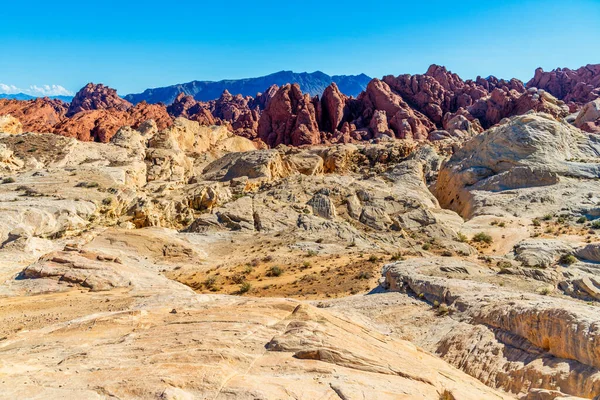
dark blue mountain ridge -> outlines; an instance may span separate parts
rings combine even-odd
[[[23,93],[17,93],[15,94],[0,94],[0,99],[8,99],[21,100],[23,101],[28,100],[32,100],[37,98],[46,97],[44,96],[33,96]],[[51,99],[56,99],[69,103],[73,100],[73,96],[45,96]]]
[[[134,104],[144,101],[153,104],[158,103],[171,104],[180,93],[193,96],[196,100],[207,101],[219,98],[225,89],[234,94],[241,94],[245,96],[254,96],[265,91],[274,84],[280,86],[290,83],[298,83],[302,91],[311,95],[321,95],[327,86],[334,82],[338,85],[341,92],[349,96],[356,96],[365,89],[371,78],[364,74],[356,75],[340,75],[330,76],[320,71],[297,73],[290,71],[282,71],[261,77],[232,80],[210,81],[196,81],[164,87],[148,89],[142,93],[125,95],[125,99]]]

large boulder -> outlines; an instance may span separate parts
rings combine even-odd
[[[546,114],[530,114],[511,118],[507,123],[493,128],[467,141],[441,169],[435,188],[436,193],[441,205],[456,211],[465,217],[469,217],[473,214],[471,194],[475,192],[495,192],[556,184],[562,176],[591,179],[600,176],[600,161],[597,157],[600,152],[600,140]]]
[[[577,116],[574,122],[575,126],[587,132],[594,133],[600,133],[600,98],[599,98],[584,105],[577,115]]]

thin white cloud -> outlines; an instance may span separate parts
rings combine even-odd
[[[31,85],[26,93],[35,96],[71,96],[74,94],[60,85],[44,85],[40,87],[35,85]]]
[[[15,94],[19,93],[19,89],[16,86],[12,85],[8,85],[1,83],[0,84],[0,94]]]
[[[60,85],[41,85],[43,86],[32,85],[25,89],[16,87],[15,85],[11,85],[0,83],[0,94],[13,94],[22,93],[33,96],[37,97],[52,96],[73,96],[72,92]]]

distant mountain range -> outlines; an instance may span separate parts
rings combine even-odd
[[[193,96],[196,100],[207,101],[219,98],[224,90],[228,90],[232,94],[241,94],[245,96],[253,96],[264,91],[274,84],[280,86],[290,83],[298,83],[302,91],[311,95],[321,95],[327,86],[334,82],[338,85],[341,92],[350,96],[356,96],[365,89],[371,78],[364,74],[356,75],[343,75],[331,76],[319,71],[311,73],[295,73],[291,71],[282,71],[262,77],[235,80],[209,81],[196,81],[159,88],[147,89],[142,93],[125,95],[125,99],[134,104],[144,101],[151,104],[158,103],[171,104],[180,92]]]
[[[15,94],[0,94],[0,99],[5,99],[26,100],[31,100],[41,97],[39,96],[33,96],[22,93],[19,93]],[[57,99],[68,103],[72,101],[73,97],[74,96],[47,96],[48,98],[53,99]]]

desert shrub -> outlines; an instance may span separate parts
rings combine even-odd
[[[240,285],[239,289],[239,293],[242,294],[244,294],[250,291],[252,287],[252,285],[248,282],[244,282]]]
[[[371,279],[372,278],[372,274],[369,272],[365,271],[361,271],[356,277],[356,279],[365,280]]]
[[[586,223],[587,222],[587,218],[584,216],[580,216],[582,217],[578,218],[576,222],[580,224]]]
[[[428,251],[431,247],[432,246],[428,243],[426,243],[422,245],[422,249],[426,251]]]
[[[571,265],[577,262],[578,260],[576,257],[570,254],[564,254],[566,255],[562,255],[559,260],[560,263],[566,265]]]
[[[479,232],[473,236],[472,241],[478,243],[483,243],[490,244],[493,242],[493,238],[488,234],[484,232]]]
[[[598,220],[594,220],[591,224],[591,228],[594,229],[600,229],[600,219]]]
[[[302,276],[300,279],[301,282],[306,283],[310,282],[314,282],[318,280],[318,276],[315,274],[309,274]]]
[[[500,270],[504,270],[512,267],[512,263],[511,263],[508,261],[498,261],[496,265],[496,266],[500,268]]]
[[[542,295],[548,295],[552,293],[553,291],[554,290],[550,287],[545,287],[541,289],[540,288],[539,293]]]
[[[7,177],[2,179],[2,183],[5,184],[14,183],[15,181],[15,179],[11,177]]]
[[[209,289],[213,288],[216,283],[217,280],[215,276],[210,276],[206,278],[204,282],[204,285]]]
[[[400,252],[394,254],[390,257],[391,261],[394,261],[403,260],[404,258],[402,254],[402,253],[398,253]]]
[[[370,257],[368,259],[369,262],[375,262],[379,261],[379,258],[375,255],[370,255]]]
[[[231,280],[236,284],[240,284],[245,283],[246,279],[246,276],[243,274],[236,274],[231,277]]]
[[[437,314],[442,316],[444,315],[448,315],[450,312],[450,310],[446,303],[442,303],[438,305],[437,310]]]
[[[541,225],[541,223],[539,219],[536,218],[532,220],[532,225],[536,227],[542,226]]]
[[[458,232],[457,235],[457,239],[459,242],[463,242],[463,243],[468,241],[468,240],[467,236],[460,232]]]
[[[89,182],[85,181],[77,184],[76,187],[89,188],[98,188],[100,185],[96,182]]]
[[[281,267],[277,266],[273,266],[269,268],[266,274],[266,276],[271,277],[277,277],[281,276],[284,272],[284,271]]]

